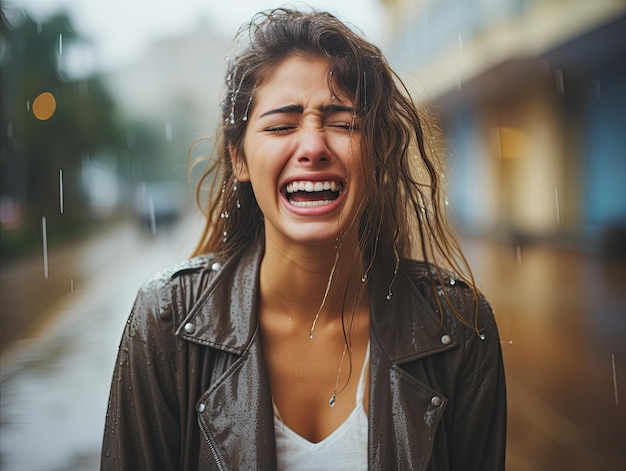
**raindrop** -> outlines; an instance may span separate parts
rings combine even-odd
[[[248,115],[252,100],[253,100],[254,92],[256,90],[253,90],[251,94],[247,103],[243,119],[243,121],[247,121],[248,119]]]
[[[58,45],[58,49],[59,55],[62,55],[63,53],[63,37],[62,33],[59,34]]]
[[[70,292],[73,293],[74,293],[74,278],[70,278]]]
[[[601,99],[601,94],[600,79],[595,77],[592,81],[592,85],[595,98],[599,100]]]
[[[30,100],[27,100],[26,103],[26,109],[29,113],[30,111]]]
[[[561,222],[560,211],[559,196],[558,192],[558,188],[555,187],[554,190],[555,203],[556,213],[557,222],[559,223]]]
[[[89,85],[87,81],[80,81],[78,85],[78,90],[79,96],[83,97],[87,97],[89,89]]]
[[[63,169],[59,170],[59,195],[60,213],[63,214],[64,212],[64,203],[63,182]]]
[[[559,69],[558,69],[554,71],[554,73],[555,85],[557,89],[557,90],[560,94],[564,94],[564,80],[563,71]]]
[[[463,41],[461,33],[459,32],[457,35],[459,49],[462,54],[464,52]]]
[[[522,254],[521,247],[522,246],[518,245],[516,247],[516,258],[517,264],[521,264],[522,262]]]
[[[47,227],[46,218],[44,215],[42,218],[42,226],[43,248],[44,270],[44,275],[45,279],[48,279],[48,261],[47,238]]]
[[[170,121],[169,121],[165,123],[165,137],[168,143],[172,141],[172,126]]]
[[[612,364],[613,382],[614,390],[614,394],[616,406],[619,406],[619,399],[617,381],[616,369],[615,360],[615,355],[611,353]]]
[[[150,229],[152,234],[155,235],[157,231],[156,220],[154,201],[151,197],[147,199],[147,200],[149,215]]]

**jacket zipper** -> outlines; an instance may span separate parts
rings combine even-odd
[[[220,460],[215,446],[213,442],[208,435],[208,434],[204,429],[200,420],[200,416],[197,419],[199,427],[212,454],[218,469],[218,470],[222,471],[226,471],[226,469],[223,465]]]

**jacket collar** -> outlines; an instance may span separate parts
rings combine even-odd
[[[425,293],[431,290],[424,266],[421,276],[409,275],[402,264],[393,283],[390,274],[379,268],[374,270],[370,281],[371,331],[393,363],[403,363],[456,347],[455,325],[445,324],[441,319],[455,316],[442,316],[435,302],[427,299]],[[264,251],[261,243],[255,243],[240,256],[234,256],[222,265],[209,262],[205,270],[216,271],[177,331],[177,335],[187,340],[237,354],[242,355],[253,336],[258,324],[256,310],[258,294],[260,265]],[[392,296],[388,299],[390,285]]]
[[[241,355],[250,341],[257,327],[257,316],[256,309],[258,294],[260,264],[263,256],[262,244],[254,244],[241,255],[232,257],[222,264],[211,259],[203,270],[215,272],[182,323],[178,328],[176,334],[180,337],[193,342]]]

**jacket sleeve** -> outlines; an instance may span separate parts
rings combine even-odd
[[[452,405],[452,422],[448,430],[450,447],[449,452],[451,470],[468,471],[473,470],[482,471],[505,470],[506,422],[506,392],[503,362],[499,336],[492,310],[485,299],[479,296],[478,325],[481,334],[470,328],[460,328],[464,332],[462,362],[459,366]],[[468,321],[473,321],[474,306],[473,297],[468,289],[463,289],[461,295]]]
[[[124,330],[113,375],[103,440],[101,470],[132,470],[177,469],[179,461],[178,456],[180,448],[178,410],[173,377],[175,373],[175,338],[171,319],[163,319],[159,307],[159,289],[163,291],[163,285],[155,281],[146,283],[139,292]]]

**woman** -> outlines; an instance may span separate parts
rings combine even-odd
[[[245,42],[229,61],[217,160],[202,177],[216,182],[210,191],[206,227],[193,259],[154,277],[140,291],[123,336],[112,387],[102,455],[103,469],[377,469],[484,470],[503,469],[506,420],[504,375],[498,336],[491,310],[458,264],[464,260],[444,221],[439,167],[422,118],[379,50],[327,13],[277,10],[257,15],[238,37]]]

